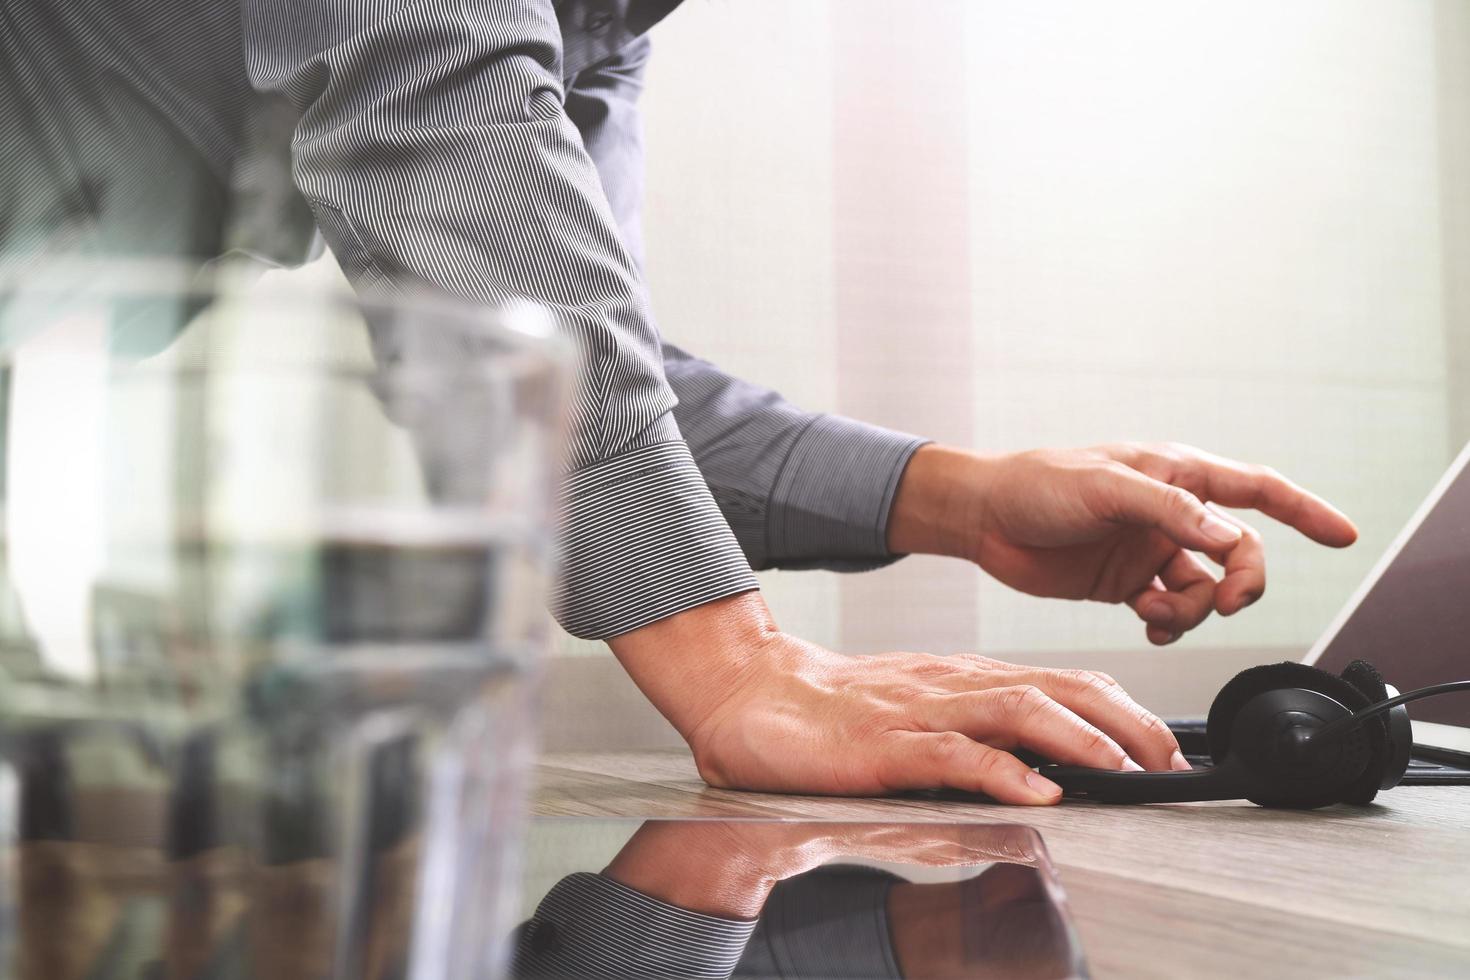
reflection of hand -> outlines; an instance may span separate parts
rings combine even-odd
[[[1028,865],[1038,861],[1031,832],[1016,826],[915,827],[878,824],[807,824],[729,821],[650,821],[642,825],[603,873],[645,894],[681,908],[727,918],[746,919],[757,917],[773,885],[841,857],[939,867],[975,866],[1000,862]]]
[[[1085,449],[1044,450],[989,457],[936,445],[922,448],[911,458],[896,493],[889,525],[889,546],[895,551],[941,554],[970,559],[1004,584],[1034,595],[1129,604],[1147,625],[1147,637],[1156,644],[1170,643],[1214,611],[1230,616],[1259,598],[1265,587],[1265,559],[1260,536],[1252,527],[1203,503],[1256,509],[1325,545],[1343,547],[1356,540],[1354,524],[1328,504],[1267,468],[1224,459],[1187,446],[1124,444]],[[1204,552],[1225,568],[1218,584],[1194,552]]]
[[[888,926],[896,958],[904,976],[985,978],[1074,977],[1071,944],[1066,941],[1066,929],[1046,890],[1046,884],[1038,870],[999,863],[966,881],[929,884],[902,882],[890,889],[887,905]]]
[[[973,656],[938,657],[911,652],[847,658],[777,631],[758,593],[713,602],[611,640],[613,648],[636,682],[689,742],[701,775],[712,785],[741,789],[863,795],[942,786],[985,794],[1007,803],[1046,804],[1058,802],[1061,790],[1004,750],[1023,745],[1059,762],[1103,768],[1188,768],[1167,725],[1132,701],[1112,679],[1091,672],[1031,669]]]

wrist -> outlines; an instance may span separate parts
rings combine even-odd
[[[718,822],[650,821],[639,829],[603,872],[606,876],[651,897],[687,910],[731,919],[756,919],[777,879],[758,856],[750,854],[731,840],[726,825]]]
[[[862,853],[852,846],[850,824],[814,825],[731,821],[652,821],[643,824],[602,873],[649,896],[689,910],[728,918],[757,919],[769,893],[778,882],[806,872],[837,855]]]
[[[608,644],[636,685],[693,748],[698,729],[751,675],[762,671],[773,650],[787,639],[776,626],[759,592],[753,591],[703,604],[609,640]]]
[[[986,520],[986,500],[991,477],[997,458],[938,444],[930,444],[917,449],[899,480],[888,522],[887,543],[889,550],[897,554],[929,554],[973,559],[977,542],[982,538]]]

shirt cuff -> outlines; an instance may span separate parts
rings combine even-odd
[[[605,639],[714,600],[758,588],[758,584],[734,536],[714,500],[686,444],[681,440],[651,444],[571,474],[564,483],[561,530],[562,564],[551,606],[565,630],[582,638]]]
[[[804,977],[903,978],[893,946],[887,909],[890,890],[904,879],[885,871],[851,865],[828,865],[775,884],[739,966],[741,976]]]
[[[516,977],[630,977],[725,978],[734,973],[757,922],[727,919],[689,911],[660,901],[602,875],[582,872],[561,879],[540,903],[532,920],[521,930],[517,940],[512,973]]]
[[[815,567],[853,571],[881,566],[901,557],[889,551],[886,542],[889,513],[900,476],[914,452],[928,440],[838,416],[823,415],[815,418],[801,433],[787,455],[769,498],[767,518],[767,553],[773,566],[790,568]]]

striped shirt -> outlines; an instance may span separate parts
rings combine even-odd
[[[755,588],[752,567],[866,568],[892,559],[885,546],[887,512],[899,475],[920,440],[834,416],[812,414],[662,342],[651,315],[640,268],[642,173],[637,98],[649,49],[645,34],[678,0],[51,0],[0,0],[0,254],[34,261],[65,254],[182,256],[203,261],[232,249],[288,263],[302,260],[318,231],[355,285],[426,284],[481,302],[529,299],[550,310],[580,354],[569,469],[564,484],[563,571],[552,605],[573,634],[603,639],[714,599]]]
[[[731,919],[688,910],[643,893],[603,875],[580,872],[566,876],[553,887],[515,937],[511,975],[516,978],[711,978],[902,978],[892,942],[887,912],[888,892],[901,878],[878,869],[839,865],[819,868],[776,883],[757,920]]]

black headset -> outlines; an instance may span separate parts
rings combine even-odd
[[[1456,690],[1470,690],[1470,680],[1436,685],[1401,694],[1385,683],[1377,670],[1364,660],[1349,663],[1340,677],[1301,663],[1287,662],[1250,668],[1237,675],[1216,696],[1208,716],[1206,735],[1214,766],[1191,771],[1129,772],[1056,765],[1042,767],[1040,772],[1063,788],[1064,796],[1116,803],[1154,803],[1246,799],[1263,806],[1311,809],[1344,802],[1362,804],[1372,801],[1378,791],[1398,785],[1408,768],[1413,736],[1405,703]]]

